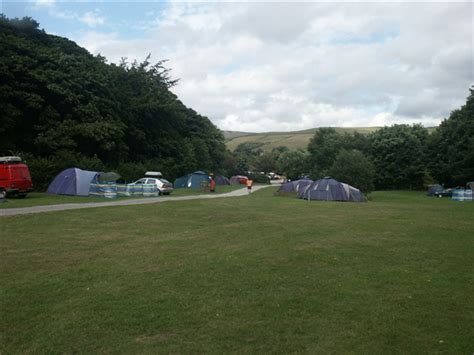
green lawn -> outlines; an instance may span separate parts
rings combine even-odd
[[[474,321],[474,203],[432,198],[413,192],[375,192],[370,203],[363,204],[305,201],[273,196],[275,188],[267,188],[247,196],[223,199],[170,202],[154,205],[90,209],[0,218],[0,353],[244,353],[443,353],[472,354],[474,347],[473,325]]]
[[[130,199],[145,198],[140,196],[126,197],[122,196],[112,200],[107,198],[95,197],[89,196],[85,197],[79,196],[51,195],[44,192],[35,192],[28,194],[25,198],[11,197],[7,198],[7,202],[0,204],[0,209],[5,208],[17,208],[44,205],[71,203],[109,202],[112,201]],[[168,197],[193,195],[209,194],[209,192],[196,189],[175,189]],[[244,187],[237,185],[231,185],[229,186],[217,186],[215,193],[218,194],[232,191]]]

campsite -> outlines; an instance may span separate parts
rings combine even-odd
[[[474,350],[474,83],[472,73],[472,4],[468,2],[293,2],[159,1],[131,2],[34,0],[1,2],[0,17],[0,354],[472,354]]]
[[[249,196],[208,200],[170,202],[154,205],[89,209],[2,218],[1,278],[2,290],[2,353],[31,352],[111,352],[130,353],[167,352],[305,352],[391,352],[396,343],[398,352],[437,353],[468,353],[472,348],[471,326],[473,313],[472,292],[472,240],[474,203],[455,203],[450,199],[429,198],[422,192],[374,192],[370,203],[323,202],[274,197],[277,187],[268,187]]]

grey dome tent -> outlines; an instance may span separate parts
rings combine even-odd
[[[227,177],[223,176],[216,176],[215,179],[214,179],[217,185],[229,185],[231,184],[229,179]]]
[[[82,170],[77,168],[70,168],[65,170],[64,170],[57,175],[50,184],[47,190],[49,194],[69,195],[84,196],[88,196],[90,188],[91,182],[96,179],[98,172]]]
[[[288,181],[290,182],[283,183],[277,191],[277,192],[281,193],[285,193],[294,192],[295,190],[295,186],[294,181]]]
[[[281,185],[277,192],[283,193],[294,192],[298,193],[300,191],[304,190],[309,184],[313,183],[313,180],[308,179],[304,178],[304,179],[295,180],[293,181],[287,182]]]
[[[174,181],[174,188],[193,188],[198,189],[201,187],[202,183],[208,183],[211,181],[211,177],[209,175],[202,171],[196,171],[194,172],[178,178]]]
[[[299,198],[309,200],[332,201],[366,202],[366,200],[361,191],[347,184],[338,181],[329,177],[325,177],[325,178],[315,181],[297,194]]]

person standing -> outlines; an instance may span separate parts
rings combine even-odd
[[[248,179],[247,180],[246,185],[248,190],[248,194],[250,194],[252,192],[252,188],[253,182],[250,178]]]
[[[216,182],[214,178],[212,177],[211,176],[210,187],[210,191],[211,193],[215,192],[216,184]]]

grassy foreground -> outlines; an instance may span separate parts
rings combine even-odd
[[[32,192],[24,198],[12,197],[7,198],[7,202],[3,203],[0,203],[0,209],[5,208],[18,208],[45,205],[76,203],[107,202],[130,199],[147,198],[142,196],[135,196],[127,197],[121,196],[115,199],[111,199],[100,197],[84,196],[51,195],[44,192]],[[197,189],[175,189],[171,194],[166,196],[167,197],[185,196],[194,195],[210,194],[210,192]],[[244,187],[239,185],[232,185],[228,186],[217,186],[215,193],[216,194],[229,192]]]
[[[0,218],[0,353],[220,353],[224,352],[385,353],[473,353],[474,296],[472,259],[474,254],[474,204],[431,198],[413,192],[380,192],[372,194],[372,202],[364,204],[311,202],[273,196],[274,188],[268,188],[248,196],[212,200],[171,202],[155,205],[105,208]]]

